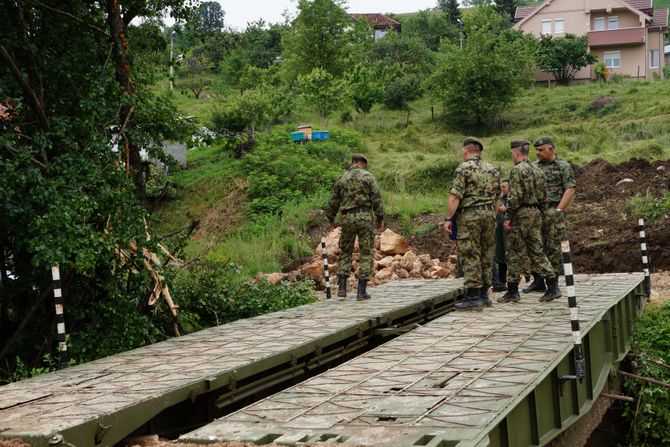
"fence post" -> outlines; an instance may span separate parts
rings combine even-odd
[[[322,236],[321,243],[322,251],[322,255],[324,270],[324,279],[326,296],[327,300],[331,298],[331,291],[329,277],[329,269],[327,253],[326,244],[326,238]]]
[[[651,286],[649,266],[649,261],[647,252],[647,248],[645,228],[644,218],[639,218],[638,222],[642,261],[644,275],[645,293],[649,299],[651,292]]]
[[[62,294],[59,266],[56,265],[51,267],[52,273],[53,289],[56,317],[58,342],[60,358],[59,369],[63,369],[68,367],[68,355],[67,348],[63,306],[64,302]]]
[[[581,382],[586,374],[585,360],[583,354],[581,334],[578,314],[578,310],[574,284],[574,276],[569,240],[564,237],[561,241],[562,258],[565,277],[565,282],[570,312],[571,326],[574,348],[573,348],[575,363],[576,378]]]

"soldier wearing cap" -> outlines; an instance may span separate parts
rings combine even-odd
[[[380,192],[375,177],[366,170],[367,160],[365,156],[361,154],[352,155],[350,168],[339,177],[334,184],[331,198],[326,210],[326,215],[330,223],[329,230],[334,228],[334,220],[339,210],[341,214],[341,223],[342,229],[339,242],[340,254],[338,269],[338,297],[347,297],[347,279],[351,273],[353,252],[356,237],[358,237],[360,252],[360,257],[358,281],[357,300],[368,300],[370,296],[366,290],[367,282],[373,271],[373,253],[375,237],[375,228],[381,231],[383,227],[384,210]]]
[[[462,310],[478,309],[485,305],[490,305],[488,290],[492,283],[491,268],[494,253],[495,239],[496,212],[501,191],[499,172],[493,165],[481,159],[483,144],[475,138],[467,138],[463,143],[463,152],[464,162],[459,165],[454,173],[452,187],[449,193],[448,208],[444,226],[447,235],[451,235],[452,225],[451,220],[458,211],[457,220],[458,232],[457,236],[459,255],[462,263],[467,294],[464,300],[456,304],[456,308]]]
[[[545,177],[547,188],[547,206],[543,214],[543,236],[544,250],[557,275],[562,269],[562,260],[560,246],[560,241],[565,231],[564,220],[567,209],[574,195],[576,185],[572,169],[568,162],[558,157],[555,151],[554,143],[552,137],[542,137],[533,142],[538,160],[535,164],[541,169]],[[544,282],[537,272],[533,272],[534,279],[530,286],[523,289],[524,293],[546,290]]]
[[[546,184],[542,171],[528,160],[530,144],[527,140],[514,140],[510,143],[514,165],[510,172],[505,229],[509,231],[507,253],[506,257],[508,266],[508,291],[496,301],[503,303],[520,301],[518,289],[519,280],[522,272],[522,253],[525,252],[530,260],[532,270],[545,279],[550,287],[540,299],[541,302],[549,301],[560,297],[560,290],[556,296],[556,277],[551,264],[543,252],[542,239],[542,210],[546,208],[547,194]]]

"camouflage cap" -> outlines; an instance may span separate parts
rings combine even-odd
[[[534,143],[535,148],[536,147],[545,145],[549,145],[554,146],[554,143],[552,138],[548,136],[538,138]]]
[[[368,161],[366,157],[366,156],[360,153],[354,153],[356,154],[352,154],[351,160],[352,162],[361,161],[365,162],[367,165]]]
[[[475,145],[479,146],[480,150],[484,151],[484,147],[482,143],[477,139],[472,137],[468,137],[463,141],[463,145],[464,147],[470,145]]]
[[[527,146],[529,147],[530,146],[530,142],[524,139],[513,139],[510,144],[510,148],[513,149],[518,147]]]

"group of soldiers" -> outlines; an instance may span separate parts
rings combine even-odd
[[[463,162],[455,169],[444,226],[445,232],[458,242],[458,261],[462,264],[466,297],[455,306],[461,310],[470,310],[492,305],[487,293],[493,284],[492,266],[497,239],[500,248],[502,240],[506,238],[506,249],[495,256],[501,288],[506,293],[497,299],[498,303],[518,302],[520,298],[518,287],[525,263],[529,265],[533,280],[522,291],[526,293],[538,291],[545,292],[538,300],[546,302],[559,298],[558,277],[562,269],[560,242],[565,232],[564,219],[576,188],[571,165],[557,156],[552,137],[541,137],[533,143],[538,160],[534,163],[529,160],[530,142],[522,139],[511,140],[511,157],[514,163],[508,178],[502,181],[498,169],[481,158],[485,146],[476,138],[467,138],[463,143]],[[365,287],[373,271],[373,252],[375,229],[382,230],[384,214],[382,199],[374,176],[366,170],[367,158],[360,154],[354,154],[350,168],[336,180],[326,214],[332,230],[338,210],[342,216],[342,230],[339,246],[341,251],[338,269],[338,297],[346,297],[355,240],[358,236],[360,251],[357,300],[370,299]]]

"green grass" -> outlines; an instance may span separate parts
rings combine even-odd
[[[523,93],[495,127],[481,130],[478,135],[485,145],[484,158],[496,164],[505,176],[512,165],[508,146],[511,139],[520,137],[532,140],[542,135],[553,135],[559,156],[577,164],[585,164],[599,156],[615,164],[636,157],[648,159],[668,159],[670,151],[670,84],[666,82],[631,82],[575,85],[568,87],[533,87]],[[309,226],[325,223],[324,217],[311,211],[326,205],[327,193],[286,206],[280,215],[254,221],[246,214],[245,183],[240,160],[233,159],[217,146],[188,151],[189,168],[171,175],[181,199],[166,204],[154,215],[154,225],[160,234],[188,224],[189,220],[210,217],[197,238],[188,241],[184,251],[187,259],[203,257],[219,260],[233,260],[246,275],[277,270],[283,265],[310,253],[313,248],[307,237]],[[298,107],[290,126],[307,123],[327,129],[344,128],[358,132],[369,160],[369,170],[375,174],[381,186],[387,213],[403,220],[423,213],[444,212],[453,169],[462,160],[461,143],[465,135],[452,129],[442,120],[440,102],[426,97],[411,104],[410,125],[406,126],[406,113],[375,107],[367,117],[357,116],[353,123],[339,123],[340,112],[334,113],[329,122],[321,125],[315,112],[304,105]],[[176,95],[179,108],[204,120],[213,105],[212,101]],[[594,109],[590,103],[601,97],[610,97],[613,101],[599,109]],[[211,215],[224,224],[213,225]],[[408,231],[423,231],[406,225]]]

